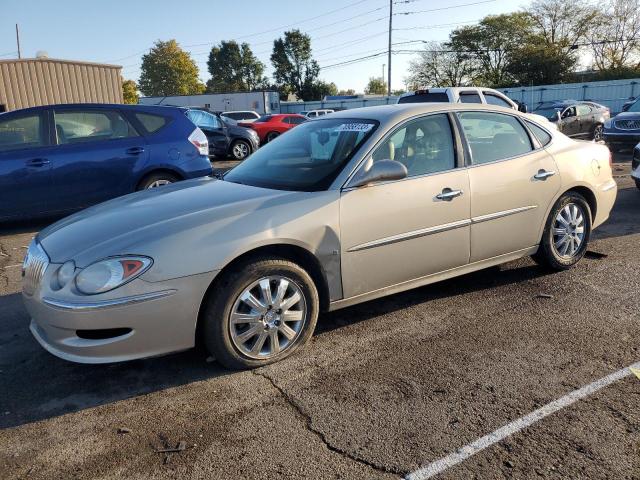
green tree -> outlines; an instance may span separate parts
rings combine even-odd
[[[450,41],[445,45],[450,49],[460,54],[462,60],[471,62],[473,83],[496,87],[509,86],[514,80],[509,70],[510,63],[513,52],[528,40],[534,32],[534,26],[531,18],[526,12],[517,12],[508,14],[485,16],[477,25],[467,26],[454,30],[450,36]]]
[[[284,38],[279,38],[274,41],[273,51],[270,58],[274,69],[273,77],[281,92],[287,91],[295,94],[299,99],[310,100],[309,95],[313,93],[311,86],[315,83],[319,73],[319,64],[312,58],[311,47],[311,38],[298,30],[285,31]]]
[[[122,85],[124,104],[138,104],[139,96],[137,90],[137,84],[132,80],[125,80]]]
[[[365,94],[374,95],[383,95],[387,93],[387,83],[382,79],[378,77],[370,77],[367,87],[365,89]]]
[[[207,83],[207,92],[213,92],[249,91],[261,87],[266,81],[264,74],[264,64],[258,60],[247,43],[238,44],[234,41],[222,41],[219,45],[212,48],[207,63],[211,78]]]
[[[305,100],[322,100],[325,96],[332,95],[336,95],[338,90],[336,85],[332,82],[328,83],[321,80],[317,80],[317,81],[307,84],[303,88],[303,96]]]
[[[608,0],[602,5],[601,10],[589,32],[588,36],[591,41],[591,52],[594,64],[597,69],[602,71],[606,70],[621,71],[631,68],[640,66],[638,60],[640,56],[640,0]]]
[[[354,89],[342,89],[337,92],[337,95],[354,95],[356,94]]]
[[[177,42],[173,39],[168,41],[157,41],[148,54],[142,56],[141,74],[139,81],[139,88],[142,93],[148,96],[184,95],[199,94],[204,92],[205,86],[199,81],[197,65],[187,52],[181,49]]]

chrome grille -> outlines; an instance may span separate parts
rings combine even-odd
[[[640,120],[619,120],[615,122],[616,129],[617,128],[623,130],[636,130],[640,129]]]
[[[37,241],[33,240],[29,246],[23,265],[22,273],[23,279],[23,292],[28,295],[33,295],[40,283],[47,267],[49,264],[49,258]]]

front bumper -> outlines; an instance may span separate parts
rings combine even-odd
[[[23,294],[24,303],[31,317],[30,330],[41,346],[51,353],[65,360],[82,363],[111,363],[161,355],[191,348],[195,343],[195,332],[199,310],[206,291],[216,272],[212,272],[160,282],[148,282],[138,279],[107,294],[92,296],[75,296],[70,292],[55,292],[47,287],[57,266],[49,265],[40,286],[33,295]],[[121,332],[113,336],[103,336],[104,332]]]
[[[640,142],[640,131],[626,132],[614,131],[605,129],[603,133],[603,138],[606,144],[614,146],[619,146],[630,147],[634,146]]]

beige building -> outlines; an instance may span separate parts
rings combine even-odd
[[[121,66],[45,58],[0,60],[0,112],[13,110],[35,106],[65,103],[123,103]]]

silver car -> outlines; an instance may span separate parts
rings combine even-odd
[[[80,212],[45,229],[33,241],[24,262],[24,301],[32,319],[30,328],[37,341],[51,353],[67,360],[89,363],[117,362],[192,348],[200,339],[220,363],[231,368],[255,367],[279,360],[295,352],[312,336],[319,314],[531,255],[548,269],[567,270],[583,257],[592,230],[607,220],[616,197],[617,185],[612,178],[609,151],[602,145],[575,141],[514,110],[486,105],[454,104],[409,104],[365,108],[341,112],[305,123],[262,148],[222,178],[192,180],[122,197]]]

